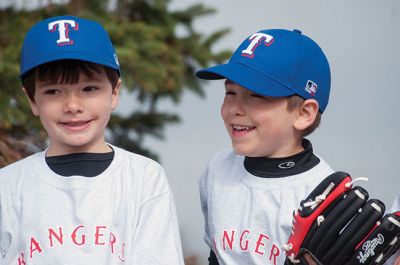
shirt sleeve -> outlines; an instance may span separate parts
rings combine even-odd
[[[138,223],[133,237],[132,256],[132,264],[139,265],[184,265],[177,215],[174,197],[169,187],[164,171],[161,167],[154,169],[154,166],[146,179],[148,191],[144,195],[146,199],[141,206],[140,213],[140,219]]]
[[[6,217],[4,217],[2,212],[1,195],[0,197],[0,264],[3,264],[3,261],[6,254],[4,246],[6,243],[4,239],[5,239],[4,233],[3,230],[3,219]]]
[[[212,249],[213,244],[212,243],[212,237],[210,234],[209,228],[208,207],[208,192],[210,191],[207,184],[207,181],[209,169],[208,166],[203,173],[200,179],[199,183],[200,197],[201,207],[204,219],[204,239],[207,245]]]
[[[10,223],[12,222],[7,210],[7,206],[4,199],[2,192],[3,191],[0,187],[0,264],[4,264],[2,263],[5,262],[6,253],[7,254],[11,244],[12,239],[11,236],[11,229]]]

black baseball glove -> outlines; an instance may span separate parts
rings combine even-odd
[[[284,265],[300,264],[309,265],[305,258],[306,252],[317,265],[381,265],[400,247],[400,211],[384,215],[385,206],[381,201],[374,199],[368,199],[368,192],[362,188],[357,186],[353,187],[353,181],[347,173],[341,172],[335,172],[329,176],[315,188],[307,198],[301,202],[300,207],[294,214],[292,233],[285,247],[287,258]]]

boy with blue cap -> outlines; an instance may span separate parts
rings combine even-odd
[[[209,264],[264,264],[285,264],[285,253],[281,248],[287,241],[291,231],[293,210],[297,208],[300,201],[305,198],[324,178],[334,172],[328,163],[314,153],[311,142],[305,138],[317,128],[328,103],[330,88],[330,69],[328,61],[318,44],[298,30],[271,29],[257,32],[246,38],[234,53],[228,63],[197,71],[197,77],[210,80],[225,79],[225,96],[221,109],[221,114],[232,142],[233,151],[224,151],[219,153],[211,160],[201,178],[200,183],[201,204],[205,220],[205,240],[211,250]]]
[[[116,54],[107,33],[100,24],[86,19],[69,16],[61,16],[44,20],[34,25],[26,35],[22,48],[20,76],[34,115],[39,117],[49,137],[49,144],[47,149],[8,166],[0,170],[0,264],[102,264],[106,265],[119,264],[163,264],[167,265],[184,264],[174,199],[163,168],[153,160],[127,151],[107,143],[104,135],[111,113],[117,106],[121,84],[120,69]]]

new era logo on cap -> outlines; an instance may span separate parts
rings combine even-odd
[[[69,16],[59,16],[50,18],[39,22],[32,27],[27,33],[22,46],[20,72],[21,77],[29,71],[38,66],[52,61],[69,59],[76,60],[80,60],[98,64],[114,69],[120,74],[118,59],[108,34],[102,26],[97,22],[77,17]]]
[[[329,64],[325,55],[317,43],[297,30],[292,31],[283,29],[270,29],[260,31],[251,35],[243,41],[231,57],[228,63],[200,70],[196,73],[197,77],[210,80],[217,79],[228,79],[260,95],[275,97],[284,97],[294,95],[298,95],[305,99],[315,99],[319,105],[319,111],[323,113],[328,103],[330,90],[330,69]]]

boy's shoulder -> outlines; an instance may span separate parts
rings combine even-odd
[[[43,156],[44,158],[44,152],[42,151],[33,154],[20,160],[10,164],[0,169],[0,185],[4,183],[10,182],[10,179],[16,179],[15,178],[15,176],[21,176],[24,174],[28,174],[30,171],[35,162],[33,162]],[[14,178],[10,178],[11,175]]]
[[[131,152],[120,147],[113,146],[111,145],[115,152],[115,163],[113,162],[114,169],[123,169],[118,171],[120,172],[133,181],[135,179],[142,183],[146,183],[151,186],[156,183],[166,187],[169,185],[164,167],[156,161],[146,156]],[[133,179],[132,176],[136,176]]]
[[[123,179],[125,179],[125,184],[131,192],[143,192],[143,200],[150,200],[159,196],[162,194],[169,194],[171,190],[168,178],[162,165],[152,159],[142,155],[128,151],[122,148],[111,145],[115,152],[115,158],[116,160],[114,166],[115,171],[119,171]]]
[[[231,149],[223,149],[214,154],[214,155],[210,160],[208,164],[209,169],[214,168],[212,169],[218,168],[218,170],[222,170],[231,168],[235,163],[239,161],[243,161],[244,157],[237,154]]]
[[[127,160],[139,162],[147,164],[153,164],[161,167],[161,165],[156,161],[151,158],[148,157],[140,154],[129,151],[121,147],[108,144],[112,147],[116,154],[119,159],[127,159]]]
[[[8,176],[12,176],[12,179],[20,178],[30,173],[36,165],[40,165],[43,163],[36,163],[39,161],[45,159],[45,151],[41,151],[6,166],[0,169],[0,184],[3,183],[9,182],[11,178]],[[163,168],[159,163],[152,159],[139,154],[137,154],[116,146],[112,146],[116,154],[116,159],[118,159],[121,164],[127,163],[127,166],[137,167],[141,167],[150,170],[159,170]]]
[[[231,149],[223,149],[214,154],[214,155],[211,160],[211,162],[217,163],[228,160],[233,160],[240,156],[237,154]]]

